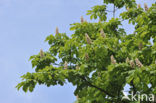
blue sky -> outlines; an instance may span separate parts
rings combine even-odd
[[[1,72],[0,79],[0,103],[73,103],[76,99],[73,93],[75,88],[70,84],[65,85],[64,87],[58,86],[51,87],[47,88],[46,86],[37,86],[33,93],[24,93],[22,90],[18,91],[15,88],[18,82],[21,82],[19,77],[27,72],[32,72],[33,70],[31,64],[28,60],[30,56],[38,53],[41,48],[44,50],[48,50],[48,44],[44,42],[45,38],[50,34],[54,33],[57,26],[59,27],[60,32],[65,32],[69,34],[73,33],[69,31],[70,26],[69,24],[80,21],[80,17],[83,16],[89,21],[89,17],[85,15],[87,10],[89,10],[93,6],[97,4],[102,4],[101,0],[0,0],[0,68]],[[140,3],[147,2],[150,6],[152,1],[153,2],[156,0],[139,0]],[[126,27],[127,32],[131,32],[132,27]],[[127,25],[127,23],[124,24]]]

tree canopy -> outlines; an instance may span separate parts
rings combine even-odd
[[[77,89],[73,92],[78,98],[76,102],[79,103],[137,103],[127,100],[122,100],[124,88],[126,84],[130,86],[129,92],[140,92],[140,94],[152,94],[156,95],[156,3],[149,7],[145,3],[143,8],[139,5],[136,4],[135,0],[103,0],[103,5],[97,5],[93,7],[87,11],[87,15],[90,15],[90,19],[99,19],[99,22],[87,22],[81,16],[81,22],[72,24],[70,30],[75,32],[70,36],[65,33],[60,33],[57,27],[56,29],[56,33],[48,36],[45,40],[50,46],[49,51],[44,51],[41,49],[39,53],[30,57],[31,63],[36,72],[30,73],[26,73],[25,75],[21,76],[22,80],[16,87],[18,90],[22,87],[25,92],[29,91],[32,92],[37,84],[42,85],[50,86],[59,85],[63,86],[67,82],[72,83]],[[127,34],[127,32],[122,25],[123,21],[128,21],[130,25],[132,25],[136,28],[132,34]],[[119,17],[115,17],[115,13],[118,8],[119,11],[122,7],[127,9],[121,13]],[[109,21],[107,18],[107,12],[112,12],[113,16]],[[108,10],[108,4],[113,4],[113,11]],[[142,103],[146,103],[148,102],[142,101]]]

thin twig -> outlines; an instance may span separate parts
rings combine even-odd
[[[115,11],[115,6],[114,4],[113,16],[115,19],[115,13],[116,9]]]
[[[108,12],[112,12],[114,11],[104,10]]]

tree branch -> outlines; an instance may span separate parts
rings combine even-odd
[[[113,16],[115,19],[115,13],[116,9],[115,11],[115,6],[114,4]]]
[[[104,10],[108,12],[112,12],[114,11]]]
[[[113,11],[107,10],[104,11],[110,12],[114,12],[114,9]],[[115,11],[119,10],[117,9],[119,8],[115,9]]]
[[[114,97],[114,96],[103,89],[98,87],[97,86],[92,84],[91,82],[87,81],[85,77],[81,76],[80,77],[80,78],[87,82],[89,86],[93,87],[99,90],[109,96]]]
[[[133,86],[134,93],[135,95],[137,91],[136,90],[135,86],[133,82],[134,78],[131,82],[132,88]]]

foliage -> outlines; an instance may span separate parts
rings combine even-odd
[[[36,84],[49,86],[60,85],[64,85],[67,81],[73,84],[76,88],[74,93],[78,98],[77,103],[130,103],[130,101],[122,101],[123,93],[124,88],[127,83],[131,87],[129,93],[131,91],[149,94],[156,94],[156,4],[153,4],[148,10],[138,7],[137,6],[134,0],[104,0],[104,5],[98,6],[93,7],[91,11],[90,9],[87,14],[90,15],[91,19],[95,19],[99,18],[101,21],[97,23],[92,23],[86,22],[76,23],[72,24],[70,30],[75,32],[70,36],[68,36],[64,33],[58,33],[58,32],[54,35],[49,35],[45,40],[50,46],[49,50],[43,54],[41,50],[38,55],[31,56],[30,59],[32,63],[32,67],[36,69],[34,73],[28,73],[22,76],[22,82],[17,85],[17,89],[23,88],[26,93],[29,90],[31,93],[34,89]],[[119,9],[124,7],[128,10],[122,12],[118,18],[113,18],[107,21],[107,9],[107,4],[112,4]],[[135,26],[135,30],[133,34],[127,35],[121,24],[126,20],[131,24]]]

